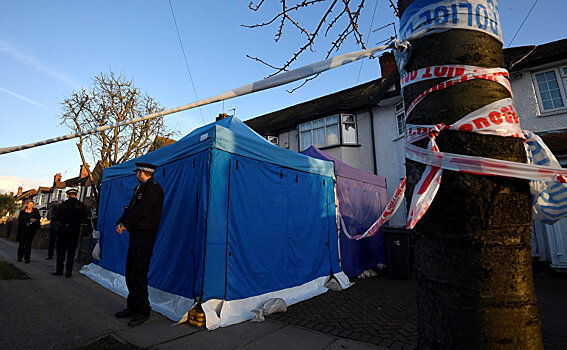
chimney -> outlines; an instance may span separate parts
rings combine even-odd
[[[18,186],[17,195],[18,197],[22,195],[23,191],[23,187],[21,185],[19,188]]]
[[[228,117],[229,117],[231,116],[225,113],[221,113],[216,117],[215,121],[218,121]]]
[[[81,165],[80,168],[80,177],[81,179],[86,177],[88,176],[88,172],[87,168],[89,164],[87,162],[86,164],[86,168],[85,165]]]
[[[386,53],[379,57],[379,62],[381,70],[381,76],[384,80],[385,79],[393,72],[398,69],[397,68],[394,56],[391,52],[386,52]]]
[[[60,182],[62,177],[63,176],[59,173],[56,173],[54,176],[53,187],[55,187],[57,182]]]

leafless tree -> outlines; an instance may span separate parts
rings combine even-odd
[[[122,74],[116,74],[111,71],[107,73],[101,73],[93,78],[93,87],[89,89],[82,88],[63,101],[62,106],[61,124],[65,125],[75,132],[86,130],[165,110],[161,105],[150,96],[135,86],[133,81],[128,79]],[[81,137],[77,145],[83,163],[88,170],[91,183],[95,182],[86,163],[85,150],[95,161],[99,159],[103,168],[118,164],[146,153],[156,136],[169,137],[173,134],[166,126],[161,117],[127,125]],[[95,188],[95,194],[98,200],[98,192]]]

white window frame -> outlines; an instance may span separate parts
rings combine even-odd
[[[567,95],[565,91],[567,83],[567,73],[563,74],[563,68],[567,69],[567,66],[559,66],[540,70],[532,72],[532,81],[537,98],[540,115],[543,115],[557,111],[567,109]],[[537,80],[536,75],[546,73],[548,72],[554,72],[556,79],[558,83],[561,96],[563,104],[563,107],[554,108],[545,110],[543,104]]]
[[[338,142],[333,144],[326,144],[320,148],[326,148],[345,145],[350,146],[359,146],[359,141],[357,115],[352,113],[337,113],[323,118],[319,118],[305,123],[301,123],[298,127],[298,131],[299,147],[300,152],[306,149],[313,144],[313,122],[323,121],[325,130],[325,140],[327,140],[327,127],[329,126],[338,125],[339,132],[338,133]],[[343,117],[347,117],[351,115],[354,119],[354,125],[356,134],[355,137],[355,141],[346,143],[345,138],[343,133],[344,129]],[[301,134],[307,130],[311,130],[311,145],[304,147],[302,140]],[[327,119],[337,116],[339,120],[335,123],[327,124]],[[309,125],[309,129],[301,130],[303,125]]]
[[[344,145],[358,145],[358,131],[356,114],[352,114],[342,113],[339,116],[340,126],[339,124],[340,133],[340,137],[339,144]],[[354,120],[355,138],[354,142],[346,142],[345,139],[344,133],[346,132],[345,125],[345,117],[349,117],[352,116]],[[352,123],[347,123],[350,124]]]
[[[405,108],[403,102],[403,101],[394,105],[394,111],[395,123],[396,133],[398,137],[404,136],[407,128],[406,126],[405,119]],[[400,117],[402,118],[403,124],[403,132],[401,132],[399,122]],[[402,107],[399,110],[398,107]]]
[[[323,118],[319,118],[308,122],[302,123],[298,126],[299,146],[300,152],[304,150],[313,145],[313,130],[321,128],[319,127],[313,129],[313,122],[323,122],[323,127],[325,131],[325,144],[328,136],[327,133],[327,127],[337,125],[338,129],[337,137],[338,137],[337,143],[331,144],[326,144],[323,146],[320,145],[320,148],[325,148],[330,147],[337,146],[341,145],[341,135],[342,131],[341,126],[341,114],[334,114]],[[308,132],[309,131],[311,135],[311,144],[306,147],[304,147],[302,139],[302,133]],[[337,122],[330,122],[329,120],[334,117],[337,117]],[[302,126],[307,126],[307,128],[302,131]],[[356,124],[356,117],[355,122]]]

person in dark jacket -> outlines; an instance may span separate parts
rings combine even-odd
[[[56,275],[63,275],[64,263],[67,270],[65,276],[68,278],[72,277],[72,273],[76,248],[77,248],[81,224],[86,222],[88,215],[88,211],[85,205],[77,199],[78,190],[74,189],[70,189],[66,191],[68,199],[59,205],[54,215],[57,219],[58,224],[57,241],[57,248],[56,271],[51,274]],[[65,257],[67,259],[65,265]]]
[[[17,255],[18,260],[20,263],[24,257],[25,259],[25,263],[30,263],[32,241],[40,225],[40,214],[38,209],[34,208],[34,204],[33,200],[28,200],[25,205],[24,209],[20,211],[18,218],[18,225],[17,240],[19,243]]]
[[[125,278],[129,293],[127,300],[127,308],[115,314],[117,318],[133,317],[128,323],[128,326],[134,327],[142,324],[149,318],[151,310],[148,295],[148,272],[155,242],[160,223],[164,198],[164,193],[162,188],[153,177],[156,166],[148,163],[136,163],[137,180],[141,183],[134,190],[134,194],[117,223],[116,231],[120,234],[126,229],[129,233],[129,243],[126,264]]]
[[[55,246],[57,235],[58,224],[58,220],[56,216],[56,212],[58,207],[62,202],[58,202],[58,203],[52,206],[48,210],[47,215],[47,219],[50,220],[49,237],[48,250],[48,254],[46,258],[48,260],[54,259],[53,258],[55,250]]]

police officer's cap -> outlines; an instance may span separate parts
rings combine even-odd
[[[71,188],[67,190],[66,193],[68,195],[76,195],[78,194],[78,190],[74,188]]]
[[[137,167],[137,169],[133,171],[135,172],[140,171],[144,171],[150,173],[154,173],[154,172],[157,167],[156,165],[149,163],[135,163],[135,164]]]

